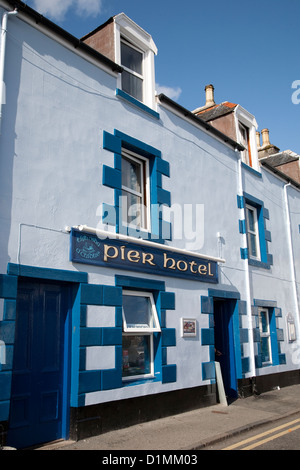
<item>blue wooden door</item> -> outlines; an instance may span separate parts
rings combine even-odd
[[[227,300],[214,300],[214,318],[215,340],[215,360],[219,362],[220,364],[225,392],[228,398],[237,398],[237,381],[234,342],[233,329],[233,314],[235,301]]]
[[[64,379],[66,358],[65,341],[68,328],[68,292],[65,287],[50,283],[37,283],[21,282],[18,289],[16,326],[11,396],[11,402],[8,438],[8,444],[18,448],[22,448],[58,439],[63,437],[63,409],[66,409],[65,396],[66,383]]]

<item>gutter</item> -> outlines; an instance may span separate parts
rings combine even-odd
[[[16,16],[18,12],[16,8],[15,10],[9,12],[5,12],[2,17],[1,34],[1,41],[0,64],[0,136],[1,134],[2,112],[2,108],[5,103],[5,90],[4,75],[5,65],[6,45],[7,29],[8,17],[13,15]]]
[[[189,119],[199,126],[227,144],[229,144],[235,150],[243,151],[244,147],[215,128],[197,116],[163,94],[156,95],[157,97],[162,104],[164,103],[175,110],[178,113],[184,117]]]

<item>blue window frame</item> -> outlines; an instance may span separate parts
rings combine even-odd
[[[122,197],[120,203],[122,215],[122,224],[130,226],[131,225],[146,231],[150,231],[150,202],[149,179],[149,161],[141,156],[125,150],[122,153],[121,171],[122,175]]]
[[[269,310],[265,308],[261,308],[259,311],[259,319],[260,341],[260,348],[262,361],[262,365],[270,365],[272,362],[271,334],[270,323],[270,317]]]
[[[245,209],[246,213],[247,240],[249,259],[261,260],[260,244],[259,235],[258,212],[257,207],[247,204]]]
[[[163,189],[163,176],[170,177],[170,172],[169,163],[162,159],[161,152],[157,149],[145,143],[119,131],[115,130],[113,135],[104,131],[103,140],[103,148],[114,153],[114,169],[103,164],[103,185],[113,188],[115,192],[115,202],[114,207],[103,203],[103,222],[112,225],[116,225],[116,232],[126,235],[162,243],[166,240],[171,239],[171,224],[163,220],[161,208],[164,205],[171,206],[171,197],[170,192]],[[124,223],[124,217],[122,204],[124,193],[126,197],[134,198],[139,205],[142,200],[146,201],[146,212],[144,215],[144,220],[148,219],[147,224],[132,224]],[[126,166],[131,175],[131,186],[124,183],[124,172],[122,169]],[[143,180],[145,184],[143,189],[138,183]],[[130,164],[124,165],[125,158]],[[136,181],[132,181],[133,175]]]
[[[143,378],[154,378],[154,332],[159,332],[161,331],[156,308],[152,292],[140,291],[123,290],[123,324],[122,347],[122,356],[123,360],[122,371],[122,376],[123,380]]]
[[[176,345],[176,334],[175,329],[166,327],[166,310],[175,310],[175,294],[171,292],[165,292],[165,282],[127,276],[116,275],[116,286],[122,287],[122,311],[123,321],[122,362],[122,369],[121,373],[124,387],[141,383],[145,381],[159,381],[167,383],[176,381],[176,364],[167,364],[167,348]],[[131,306],[135,303],[135,311]],[[135,295],[135,299],[129,298]],[[128,351],[131,347],[132,352]],[[137,320],[137,311],[139,312]]]
[[[277,336],[276,323],[274,311],[274,308],[258,307],[258,318],[259,340],[259,346],[258,352],[260,359],[261,367],[270,366],[279,364],[278,338]]]
[[[258,368],[281,365],[286,363],[286,359],[285,354],[281,353],[281,344],[284,343],[284,331],[279,326],[282,319],[282,309],[277,307],[277,301],[254,299],[254,304],[252,307],[252,313],[254,321],[254,327],[253,331],[254,339],[254,343],[256,343],[256,352],[255,357],[256,367]]]
[[[248,258],[248,263],[254,266],[269,269],[273,263],[273,259],[272,255],[268,253],[268,242],[271,242],[271,233],[265,228],[266,222],[269,218],[269,211],[264,206],[264,202],[247,193],[244,193],[243,198],[238,198],[238,207],[240,208],[244,207],[246,220],[242,221],[239,221],[240,233],[247,233],[247,250],[241,248],[241,255],[243,259]]]

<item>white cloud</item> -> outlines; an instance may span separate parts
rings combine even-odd
[[[70,9],[73,9],[77,15],[94,16],[98,15],[101,11],[102,4],[102,0],[33,0],[33,4],[35,9],[40,13],[48,16],[55,20],[60,21],[64,20],[67,13]]]
[[[181,94],[182,91],[180,87],[176,87],[176,88],[166,86],[162,86],[157,83],[156,86],[156,93],[159,94],[164,94],[171,99],[175,100],[178,99]]]
[[[77,0],[77,10],[78,14],[85,14],[90,16],[94,16],[98,15],[101,11],[102,5],[102,0]]]
[[[64,17],[67,11],[73,2],[73,0],[34,0],[34,8],[40,13],[44,15],[47,15],[58,20],[62,20]]]

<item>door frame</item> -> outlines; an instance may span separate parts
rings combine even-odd
[[[67,289],[68,301],[67,299],[68,305],[64,328],[64,336],[63,341],[64,345],[63,360],[63,377],[62,400],[62,434],[61,438],[65,440],[69,440],[70,428],[70,409],[71,405],[70,401],[71,383],[71,368],[72,346],[72,292],[73,288],[72,285],[66,285]]]
[[[212,298],[213,304],[215,308],[215,301],[224,302],[226,307],[229,311],[230,321],[232,328],[230,334],[228,333],[229,338],[231,342],[230,346],[232,351],[231,364],[228,366],[232,369],[234,366],[234,371],[230,370],[230,374],[232,374],[231,380],[234,382],[234,387],[236,398],[238,397],[238,379],[242,379],[242,370],[241,347],[240,335],[239,312],[239,304],[240,296],[239,292],[235,291],[227,291],[215,289],[209,289],[208,294]],[[212,312],[214,314],[214,308]]]
[[[69,284],[60,282],[55,280],[40,279],[20,276],[18,279],[17,302],[18,302],[18,296],[20,292],[20,288],[26,289],[26,286],[38,288],[38,295],[40,295],[40,288],[45,285],[52,286],[58,286],[64,297],[65,308],[62,312],[63,317],[61,317],[62,325],[62,334],[59,342],[61,351],[62,371],[61,396],[61,404],[59,408],[61,416],[59,430],[59,434],[58,439],[69,439],[70,409],[70,390],[71,386],[70,382],[71,372],[70,360],[71,356],[71,321],[72,313],[71,302],[72,288]],[[31,376],[30,383],[33,379],[32,385],[36,383],[34,379],[35,374],[31,369],[29,373],[30,378]],[[16,317],[16,328],[18,328],[18,314]],[[34,323],[38,329],[41,325],[39,323]],[[14,374],[15,370],[13,365],[12,371],[12,375]],[[36,330],[36,334],[40,334],[40,330]],[[39,306],[36,304],[35,308]],[[10,418],[9,420],[9,427],[10,425]]]
[[[16,277],[18,282],[21,279],[32,282],[53,282],[57,284],[63,284],[69,287],[69,299],[68,310],[65,324],[64,349],[64,374],[63,378],[64,382],[62,408],[62,439],[68,440],[70,435],[70,415],[71,407],[74,406],[74,397],[77,397],[78,390],[76,377],[78,376],[79,360],[79,339],[78,334],[79,328],[76,328],[76,335],[73,331],[73,327],[78,327],[80,323],[80,304],[78,301],[78,296],[80,292],[80,285],[88,283],[88,274],[84,272],[35,267],[8,263],[7,274]]]
[[[226,396],[229,398],[237,398],[237,380],[236,363],[234,343],[234,337],[233,314],[236,301],[232,300],[214,298],[214,322],[215,344],[215,361],[220,362],[221,369]],[[219,357],[216,350],[220,350],[220,355]]]

